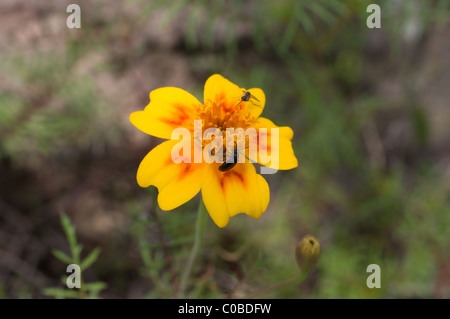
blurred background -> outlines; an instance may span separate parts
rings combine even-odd
[[[138,131],[129,121],[129,114],[147,106],[149,92],[160,87],[177,85],[203,100],[203,85],[208,77],[217,72],[242,87],[261,87],[268,98],[263,116],[294,130],[293,146],[300,163],[297,169],[264,176],[271,187],[271,203],[261,219],[254,220],[244,214],[232,218],[227,228],[219,229],[209,218],[204,239],[188,288],[190,298],[244,298],[260,293],[260,298],[450,298],[450,40],[449,1],[392,0],[382,1],[349,0],[219,1],[143,1],[137,0],[57,1],[2,0],[0,4],[0,298],[53,298],[47,287],[64,289],[67,264],[56,258],[55,249],[70,256],[70,244],[61,225],[60,216],[66,213],[74,226],[78,243],[83,245],[82,259],[94,250],[99,255],[83,273],[84,283],[100,283],[97,296],[105,298],[172,298],[176,292],[192,244],[199,196],[171,212],[162,212],[156,204],[157,191],[152,187],[143,190],[136,183],[136,171],[144,155],[162,141]],[[302,284],[263,290],[300,273],[293,254],[298,241],[309,233],[321,241],[322,252],[316,268]],[[366,24],[368,4],[377,2],[381,8],[381,29],[369,29]],[[71,2],[81,6],[81,29],[68,29],[66,8]],[[368,264],[378,264],[381,269],[381,289],[369,289],[366,284]]]

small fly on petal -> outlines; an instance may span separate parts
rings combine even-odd
[[[235,108],[239,106],[242,102],[247,102],[249,101],[256,106],[260,106],[260,101],[248,91],[243,90],[243,94],[241,98],[240,96],[240,100],[238,103],[235,107]],[[259,102],[257,103],[253,102],[255,101]]]

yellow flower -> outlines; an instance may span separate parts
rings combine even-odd
[[[220,227],[227,226],[230,217],[240,213],[244,213],[254,218],[259,218],[268,206],[270,195],[268,184],[262,176],[257,173],[249,158],[268,167],[285,170],[297,167],[298,163],[293,151],[291,141],[294,132],[288,127],[278,127],[270,120],[259,116],[263,110],[265,102],[265,96],[262,90],[257,88],[245,90],[241,88],[216,73],[205,82],[203,105],[191,94],[179,88],[166,87],[153,90],[150,94],[150,102],[144,110],[135,112],[130,115],[130,122],[140,130],[150,135],[169,140],[163,142],[148,153],[142,161],[137,172],[137,182],[141,187],[156,186],[158,190],[158,204],[162,210],[171,210],[187,202],[201,191],[204,204],[214,222]],[[222,150],[224,155],[219,162],[206,163],[203,151],[201,163],[190,158],[186,162],[175,163],[171,151],[180,141],[171,139],[174,129],[185,128],[191,133],[192,145],[200,145],[202,150],[213,140],[195,138],[194,120],[202,120],[201,137],[207,128],[217,128],[224,133],[229,128],[256,129],[256,138],[244,137],[246,158],[244,163],[239,162],[231,168],[223,171],[218,169],[230,155],[226,150],[226,137],[223,138]],[[249,145],[253,142],[258,144],[256,157],[249,153]],[[278,160],[264,160],[264,151],[269,155],[278,154]],[[271,138],[276,130],[272,129],[278,129],[278,138],[274,143]]]

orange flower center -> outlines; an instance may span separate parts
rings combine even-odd
[[[226,129],[231,128],[235,129],[240,128],[244,130],[250,126],[256,119],[246,108],[246,103],[250,103],[252,102],[242,101],[239,97],[232,104],[230,101],[226,102],[224,97],[217,96],[215,100],[207,100],[204,105],[200,105],[197,109],[197,118],[203,120],[202,137],[205,130],[211,128],[217,128],[222,132],[223,140],[223,146],[224,162],[226,157],[232,155],[232,152],[227,152],[226,147],[226,136],[227,138]],[[235,146],[239,139],[244,138],[246,147],[248,146],[248,138],[236,135]],[[210,140],[203,140],[202,148],[214,141],[214,137]]]

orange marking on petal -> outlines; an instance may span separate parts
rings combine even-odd
[[[271,146],[272,139],[271,134],[271,130],[272,129],[268,128],[266,133],[262,133],[257,130],[257,139],[258,151],[262,151],[261,150],[268,152],[268,156],[270,154],[272,150],[272,144]]]
[[[241,184],[245,187],[246,187],[246,182],[244,177],[240,173],[233,170],[231,170],[222,173],[220,179],[220,184],[221,188],[225,191],[226,181],[226,179],[230,180],[234,178],[240,181]]]
[[[186,163],[179,175],[178,176],[178,181],[179,181],[185,178],[190,174],[192,174],[195,169],[193,168],[191,163]]]
[[[231,171],[227,172],[228,174],[236,176],[239,180],[244,186],[246,185],[244,177],[239,173],[235,171]]]
[[[186,109],[184,105],[178,104],[174,104],[173,106],[175,110],[171,113],[174,118],[162,118],[161,121],[163,121],[168,124],[174,126],[181,126],[185,121],[191,117],[186,111]]]
[[[172,157],[168,157],[166,161],[166,166],[167,166],[171,165],[175,163],[174,161],[177,160],[179,160],[179,157],[172,159]]]

